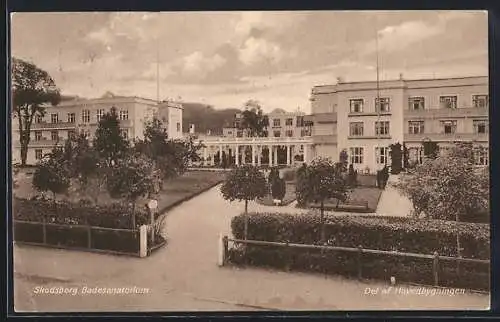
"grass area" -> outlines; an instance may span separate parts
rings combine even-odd
[[[357,212],[375,212],[382,192],[383,190],[376,188],[359,186],[353,189],[352,189],[349,195],[349,199],[345,203],[340,202],[337,209],[337,201],[333,200],[325,203],[325,209],[332,210],[348,211]],[[315,208],[319,207],[319,204],[311,204],[310,207]]]
[[[163,188],[158,197],[158,209],[162,210],[170,207],[188,199],[213,186],[221,182],[224,178],[224,173],[213,171],[188,171],[181,176],[173,178],[163,183]],[[23,198],[29,198],[39,193],[32,187],[32,175],[24,173],[16,175],[15,180],[16,184],[13,190],[14,195]],[[71,191],[66,195],[58,195],[56,199],[77,202],[83,197],[77,192]],[[113,200],[104,193],[99,199],[100,204],[115,202],[119,202],[119,200]],[[138,206],[143,205],[147,202],[145,198],[137,201]]]
[[[285,197],[284,198],[281,205],[284,206],[288,205],[293,202],[296,198],[295,189],[295,183],[291,182],[287,182],[286,185]],[[272,196],[270,194],[265,197],[256,201],[257,203],[268,206],[274,206],[274,204]]]

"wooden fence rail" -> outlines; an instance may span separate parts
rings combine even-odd
[[[224,235],[222,242],[223,248],[223,262],[227,262],[227,256],[229,249],[229,242],[237,244],[263,246],[268,246],[283,247],[288,249],[292,248],[303,249],[350,252],[358,254],[358,277],[361,278],[362,258],[362,254],[376,254],[400,257],[427,259],[432,260],[433,281],[436,286],[439,284],[439,262],[443,261],[464,262],[485,265],[490,265],[490,260],[444,256],[440,256],[437,251],[432,254],[424,254],[404,252],[369,249],[362,248],[361,245],[355,248],[351,247],[330,246],[276,242],[252,240],[231,239]]]

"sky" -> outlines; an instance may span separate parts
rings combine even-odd
[[[63,94],[91,98],[99,97],[108,91],[117,94],[157,99],[157,70],[159,70],[160,99],[180,99],[184,101],[210,104],[217,108],[241,108],[248,99],[258,100],[266,112],[279,108],[290,111],[310,111],[309,95],[314,85],[336,84],[337,76],[347,81],[376,80],[376,55],[378,38],[380,79],[395,79],[402,72],[404,79],[488,75],[488,36],[487,13],[483,11],[394,11],[386,12],[364,11],[253,11],[233,12],[161,12],[14,13],[11,19],[11,52],[14,57],[29,61],[50,73]]]

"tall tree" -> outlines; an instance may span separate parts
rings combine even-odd
[[[398,174],[401,172],[402,168],[403,156],[402,145],[398,142],[399,143],[391,144],[390,146],[391,166],[391,173],[394,174]]]
[[[246,240],[248,236],[248,201],[258,198],[262,198],[267,194],[268,190],[265,177],[257,167],[249,165],[243,165],[243,166],[232,169],[228,174],[221,188],[221,192],[224,199],[231,201],[237,200],[241,201],[245,201],[245,210],[244,214],[245,216],[244,239]]]
[[[45,71],[33,64],[17,58],[13,58],[11,68],[12,76],[12,97],[13,115],[18,121],[19,138],[21,147],[21,165],[26,166],[27,154],[30,138],[31,127],[35,116],[44,116],[46,111],[46,106],[50,104],[57,105],[61,100],[60,92],[51,76]]]
[[[66,159],[64,150],[59,147],[54,147],[52,151],[41,160],[38,165],[33,176],[32,185],[39,191],[43,192],[48,191],[52,192],[54,201],[56,200],[56,194],[66,193],[70,185],[69,177],[68,164]]]
[[[261,106],[259,102],[255,100],[250,100],[245,103],[244,110],[242,113],[242,120],[239,125],[239,128],[247,132],[248,136],[253,137],[266,137],[268,132],[267,133],[267,129],[269,125],[269,121],[267,115],[264,115]]]
[[[117,164],[120,158],[124,157],[129,147],[129,141],[123,137],[120,127],[120,122],[115,107],[112,107],[110,111],[103,115],[99,121],[98,127],[95,134],[93,145],[99,156],[105,162],[108,167]]]

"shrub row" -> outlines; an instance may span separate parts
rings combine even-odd
[[[325,235],[329,245],[348,247],[357,247],[361,244],[362,248],[426,254],[431,254],[436,251],[443,256],[456,256],[456,233],[459,231],[462,249],[462,256],[469,258],[490,259],[490,242],[489,225],[477,223],[459,223],[452,221],[428,220],[406,218],[358,215],[360,216],[335,216],[327,217],[325,221]],[[291,214],[249,213],[248,239],[256,240],[310,244],[319,244],[320,231],[321,227],[319,214]],[[232,234],[239,239],[243,238],[244,222],[243,214],[232,218]]]
[[[143,208],[135,208],[135,215],[136,227],[133,227],[133,208],[125,204],[116,203],[104,206],[96,206],[79,204],[75,204],[63,201],[54,202],[53,200],[32,200],[17,198],[13,198],[13,220],[42,222],[45,217],[46,222],[60,224],[89,225],[93,226],[110,228],[131,229],[138,227],[149,222],[149,216]]]

